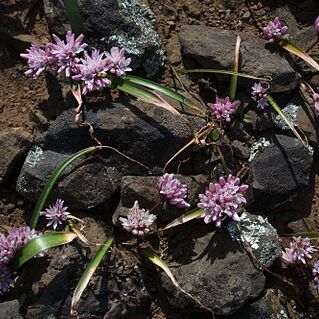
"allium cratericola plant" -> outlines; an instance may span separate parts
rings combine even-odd
[[[174,174],[170,174],[166,173],[161,177],[160,177],[156,185],[156,188],[160,196],[163,201],[167,201],[170,204],[179,208],[189,208],[190,204],[185,201],[185,200],[187,196],[187,187],[186,185],[181,183],[178,179],[174,177]]]
[[[245,200],[244,194],[248,188],[248,185],[242,184],[240,183],[240,179],[230,175],[226,177],[220,177],[218,183],[210,183],[204,194],[199,195],[200,201],[197,206],[205,211],[202,215],[205,223],[209,223],[213,222],[219,228],[226,217],[228,217],[236,221],[241,221],[238,214],[241,206],[246,203],[246,198]]]
[[[82,83],[82,94],[84,95],[91,91],[102,89],[111,85],[111,80],[108,78],[112,73],[119,77],[124,75],[132,69],[129,66],[131,59],[125,57],[125,51],[116,47],[111,48],[110,52],[101,52],[94,50],[90,53],[85,49],[89,46],[83,42],[84,36],[81,35],[76,38],[72,32],[68,30],[65,40],[61,40],[57,35],[52,35],[54,43],[47,43],[42,50],[37,43],[33,43],[26,53],[21,54],[22,58],[26,59],[29,67],[25,74],[38,78],[41,73],[45,71],[49,71],[59,75],[63,75],[68,79]]]
[[[274,20],[269,22],[267,26],[263,29],[265,35],[269,42],[271,43],[283,40],[284,36],[288,33],[288,27],[282,23],[278,17],[277,16]]]
[[[13,273],[9,266],[9,264],[13,258],[16,251],[27,243],[32,239],[37,237],[41,234],[27,226],[23,226],[18,228],[12,228],[7,236],[0,233],[0,295],[8,291],[10,287],[14,282],[13,277]]]
[[[144,236],[149,233],[157,217],[156,215],[150,213],[149,210],[146,210],[139,207],[138,201],[135,201],[134,205],[133,206],[129,211],[127,215],[127,217],[120,217],[119,220],[124,229],[136,236]]]
[[[59,226],[57,225],[61,225],[65,222],[66,222],[70,215],[68,211],[68,207],[64,206],[64,201],[60,199],[58,199],[55,204],[48,207],[45,211],[40,211],[40,215],[45,217],[48,221],[47,225],[45,226],[49,227],[52,226],[54,230]]]
[[[294,266],[301,266],[306,265],[306,259],[310,259],[312,258],[312,254],[318,250],[313,246],[311,245],[310,240],[309,238],[303,238],[299,237],[293,237],[293,239],[291,243],[289,248],[285,248],[285,250],[282,255],[283,260],[288,264]]]
[[[215,118],[219,121],[225,120],[226,122],[230,122],[232,118],[233,114],[237,109],[241,102],[237,101],[231,102],[230,98],[226,97],[225,99],[221,99],[217,97],[215,103],[207,103],[207,104],[213,112]]]
[[[268,89],[263,86],[262,83],[258,82],[260,83],[254,83],[254,85],[252,88],[251,96],[253,100],[257,102],[258,103],[257,106],[262,109],[264,109],[268,104],[267,99],[268,93]]]

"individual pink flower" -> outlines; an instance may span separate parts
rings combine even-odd
[[[262,109],[263,109],[268,105],[267,98],[268,94],[268,90],[259,82],[260,83],[254,83],[254,87],[253,85],[252,90],[251,96],[254,101],[258,102],[257,106]]]
[[[232,118],[233,113],[235,112],[237,108],[240,104],[240,102],[238,101],[231,102],[229,97],[224,98],[226,99],[221,99],[217,97],[216,98],[216,102],[214,103],[209,103],[207,104],[213,112],[216,119],[220,121],[225,120],[226,122],[230,122]]]
[[[134,235],[139,236],[143,236],[150,232],[151,228],[154,223],[156,219],[156,215],[149,213],[149,211],[144,209],[141,209],[139,206],[138,201],[135,201],[134,205],[129,211],[126,218],[124,217],[120,217],[119,220],[125,230],[126,230]]]
[[[128,66],[131,62],[131,58],[125,58],[125,52],[124,48],[120,49],[118,47],[115,47],[111,48],[110,53],[109,52],[105,52],[105,54],[108,59],[110,63],[110,67],[109,71],[119,77],[125,75],[127,71],[132,71],[132,69]]]
[[[93,90],[98,90],[111,85],[111,81],[105,77],[105,75],[101,72],[107,72],[110,68],[110,62],[107,58],[103,58],[104,54],[99,52],[98,50],[94,50],[90,56],[85,50],[84,54],[84,58],[81,59],[81,63],[77,65],[76,75],[72,76],[73,79],[79,81],[83,81],[82,92],[84,95]]]
[[[70,77],[72,72],[76,71],[76,67],[80,60],[76,55],[83,51],[87,47],[87,43],[82,43],[84,37],[81,33],[75,40],[74,34],[69,30],[66,35],[66,40],[64,41],[60,39],[57,35],[53,34],[52,36],[55,42],[50,44],[49,45],[52,55],[57,59],[58,67],[57,73],[64,73],[66,77]]]
[[[204,194],[199,195],[200,201],[197,206],[205,211],[201,216],[206,224],[213,222],[218,227],[220,227],[223,221],[227,216],[236,221],[240,221],[238,214],[241,205],[246,203],[246,198],[245,200],[244,194],[248,188],[248,185],[240,184],[240,179],[230,175],[227,177],[220,177],[218,183],[210,183]]]
[[[54,205],[50,206],[45,211],[41,211],[40,214],[41,216],[45,216],[45,218],[49,221],[46,226],[48,227],[52,226],[54,230],[60,225],[64,223],[68,218],[70,214],[67,210],[69,208],[64,206],[64,201],[60,199],[58,199]]]
[[[317,261],[314,265],[312,270],[313,280],[316,287],[318,294],[319,292],[319,261]]]
[[[278,17],[277,17],[273,20],[275,21],[270,21],[267,26],[263,29],[265,35],[269,42],[271,43],[275,42],[279,40],[282,40],[284,36],[288,33],[288,28],[287,26],[282,24],[282,23]]]
[[[56,72],[56,66],[57,60],[51,53],[50,45],[48,44],[46,45],[44,50],[40,48],[37,43],[32,43],[31,48],[27,49],[27,53],[20,54],[21,57],[27,60],[28,65],[29,69],[24,73],[28,76],[33,76],[34,80],[38,78],[40,74],[46,70]]]
[[[301,266],[306,264],[306,259],[310,259],[312,258],[311,254],[318,250],[315,247],[310,244],[310,239],[308,238],[303,238],[299,237],[293,237],[293,239],[291,243],[290,242],[290,247],[285,249],[283,253],[282,258],[285,262],[291,265],[297,266]]]
[[[161,177],[160,177],[156,185],[156,188],[159,193],[162,200],[167,202],[172,205],[181,208],[189,208],[190,204],[185,201],[185,200],[187,196],[187,187],[186,185],[181,183],[178,179],[174,177],[174,174],[170,174],[166,173]]]
[[[315,93],[313,95],[314,107],[314,111],[317,113],[319,113],[319,94]]]
[[[13,273],[10,268],[6,265],[1,265],[0,268],[0,296],[5,293],[9,290],[11,285],[13,285],[14,281],[13,277]]]
[[[319,35],[319,16],[318,16],[315,21],[314,26],[315,29],[318,35]]]

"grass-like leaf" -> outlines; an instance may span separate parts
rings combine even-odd
[[[73,162],[79,158],[95,151],[100,148],[97,146],[93,146],[95,147],[90,147],[82,150],[72,155],[61,164],[54,172],[51,176],[40,196],[37,203],[32,216],[31,218],[30,225],[31,228],[35,228],[37,225],[40,215],[40,211],[42,211],[47,200],[52,190],[53,189],[64,170]]]
[[[199,208],[195,208],[193,209],[179,217],[164,227],[163,230],[166,230],[180,225],[190,221],[201,216],[204,212],[205,211]]]
[[[239,64],[240,48],[241,40],[240,36],[237,36],[236,44],[235,48],[234,61],[234,72],[236,72],[237,73],[239,69]],[[229,90],[229,96],[232,101],[235,99],[236,95],[238,78],[238,75],[234,74],[231,77],[230,87]]]
[[[261,77],[258,77],[244,73],[237,72],[233,71],[226,70],[212,69],[188,69],[190,70],[185,70],[184,73],[211,73],[218,74],[231,75],[235,75],[239,77],[247,78],[256,80],[265,81],[269,81],[273,80],[269,77],[265,78]]]
[[[267,100],[269,103],[274,109],[283,119],[296,136],[302,143],[305,147],[309,147],[308,142],[306,139],[304,140],[297,131],[294,126],[287,117],[282,110],[278,105],[274,99],[269,95],[267,96]]]
[[[96,254],[92,259],[82,275],[74,291],[71,303],[71,316],[73,316],[77,313],[75,309],[77,304],[80,299],[83,292],[87,286],[91,278],[103,259],[105,255],[109,249],[114,239],[115,238],[111,237],[102,245]]]
[[[64,0],[65,7],[70,23],[72,31],[77,35],[84,34],[84,29],[82,17],[80,13],[78,5],[77,0]]]
[[[159,267],[163,270],[164,270],[173,283],[177,288],[181,288],[180,287],[173,274],[169,268],[163,260],[150,248],[147,248],[143,250],[144,255],[148,258],[147,259]]]
[[[24,264],[35,256],[44,251],[48,249],[63,245],[71,242],[78,236],[72,232],[54,232],[52,233],[47,233],[40,236],[31,240],[17,251],[12,262],[14,269],[18,269]]]
[[[194,102],[183,95],[171,89],[164,87],[153,81],[141,78],[134,76],[128,75],[124,77],[124,80],[126,80],[130,82],[147,88],[155,91],[175,100],[188,106],[193,107],[197,105]]]
[[[302,59],[318,71],[319,71],[319,64],[305,52],[291,43],[286,43],[288,44],[283,44],[282,47],[289,52],[292,53]]]

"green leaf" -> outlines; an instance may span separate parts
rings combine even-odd
[[[234,100],[236,96],[237,86],[238,79],[238,75],[234,74],[231,77],[231,79],[229,91],[229,96],[230,100]],[[239,69],[239,64],[240,46],[241,40],[240,36],[237,36],[235,51],[234,62],[234,72],[236,72],[237,73]]]
[[[30,225],[31,228],[35,228],[37,225],[39,219],[40,213],[43,209],[46,202],[50,194],[57,182],[64,170],[73,162],[79,158],[83,156],[93,152],[101,148],[98,146],[93,146],[95,147],[90,147],[82,150],[72,155],[61,164],[54,172],[51,176],[40,196],[37,203],[31,218]]]
[[[319,71],[319,64],[313,59],[305,52],[291,43],[286,43],[288,44],[282,44],[282,47],[289,52],[294,54],[302,59],[318,71]]]
[[[249,115],[245,114],[244,115],[243,121],[246,123],[251,124],[252,123],[252,119]]]
[[[134,76],[133,76],[128,75],[124,77],[124,80],[126,80],[132,83],[143,86],[149,89],[154,90],[162,94],[175,100],[188,106],[193,107],[197,105],[194,102],[187,98],[183,95],[168,88],[162,86],[155,82],[141,78]]]
[[[267,100],[274,109],[283,119],[296,136],[302,143],[305,147],[307,147],[309,146],[307,140],[304,141],[300,135],[297,131],[294,126],[286,116],[273,98],[269,95],[267,96]]]
[[[219,140],[220,140],[221,135],[220,134],[217,130],[212,131],[209,135],[209,137],[210,137],[212,141],[217,142]]]
[[[54,232],[52,233],[47,233],[35,238],[31,240],[25,245],[18,250],[15,254],[12,263],[15,270],[19,268],[28,261],[40,253],[52,248],[66,244],[71,242],[78,236],[72,232]]]
[[[180,287],[173,274],[169,268],[163,260],[150,248],[147,248],[143,250],[144,255],[154,264],[161,268],[161,269],[165,271],[165,272],[171,280],[176,287],[180,288]]]
[[[163,230],[166,230],[180,225],[190,221],[201,216],[204,212],[205,211],[199,208],[195,208],[193,209],[181,216],[176,219],[163,228]]]
[[[92,259],[82,275],[74,291],[71,303],[71,315],[75,313],[76,313],[75,307],[80,299],[83,292],[87,286],[91,278],[103,259],[105,255],[109,249],[114,239],[115,238],[111,237],[101,246],[96,254]]]
[[[81,34],[84,34],[84,29],[83,22],[79,9],[78,5],[77,0],[64,0],[65,7],[70,23],[72,30],[77,36]]]
[[[185,70],[184,73],[212,73],[228,75],[235,75],[239,77],[247,78],[256,80],[265,81],[271,81],[271,79],[269,76],[268,78],[256,77],[248,74],[232,71],[225,70],[211,69],[188,69],[190,70]]]

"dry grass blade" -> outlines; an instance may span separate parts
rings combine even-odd
[[[237,36],[236,44],[235,48],[234,61],[234,72],[238,73],[239,67],[240,48],[241,40],[240,36]],[[231,100],[234,100],[236,96],[237,87],[238,79],[238,75],[234,74],[231,77],[230,87],[229,92],[229,96]]]

